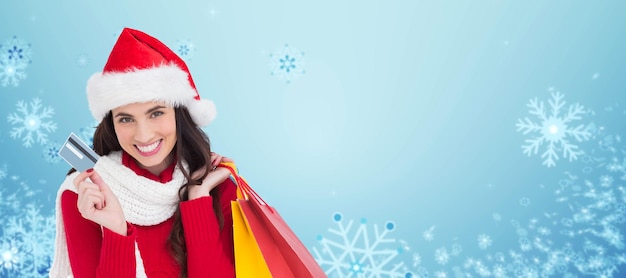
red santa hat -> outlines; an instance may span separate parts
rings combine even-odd
[[[195,123],[201,127],[208,125],[216,116],[215,106],[212,101],[200,98],[191,75],[184,61],[164,44],[158,40],[140,31],[128,28],[124,28],[112,50],[103,71],[91,76],[87,84],[87,97],[92,115],[100,122],[110,110],[131,103],[157,101],[164,102],[175,107],[182,106],[186,107]]]

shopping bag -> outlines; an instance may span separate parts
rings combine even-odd
[[[248,184],[237,172],[236,167],[232,164],[225,163],[221,166],[229,169],[237,185],[238,196],[238,200],[232,203],[237,203],[237,207],[246,221],[267,266],[273,277],[297,277],[310,278],[326,277],[324,272],[308,250],[274,208],[268,205]],[[244,262],[240,262],[241,267],[245,267]],[[234,263],[237,267],[237,256]]]
[[[250,277],[271,278],[272,276],[257,243],[255,238],[245,217],[243,214],[237,201],[231,201],[233,224],[234,253],[235,259],[235,266],[236,276],[246,278]]]

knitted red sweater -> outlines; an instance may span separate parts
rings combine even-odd
[[[89,277],[136,277],[135,241],[138,247],[147,277],[178,277],[180,268],[168,251],[167,240],[173,225],[173,218],[152,226],[141,226],[128,223],[128,236],[122,236],[83,218],[77,208],[77,194],[66,190],[61,197],[61,206],[66,235],[70,263],[74,278]],[[188,278],[203,277],[235,277],[232,224],[232,216],[230,201],[236,199],[236,186],[230,179],[226,179],[218,188],[224,223],[220,232],[218,221],[212,207],[213,197],[206,197],[180,203],[180,207],[187,249],[187,258]],[[138,166],[128,154],[124,153],[121,162],[139,175],[164,183],[171,181],[175,164],[171,165],[158,176],[154,175]]]

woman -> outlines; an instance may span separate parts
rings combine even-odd
[[[93,168],[81,173],[71,170],[60,189],[57,198],[57,232],[54,262],[50,273],[51,277],[191,277],[235,277],[230,200],[236,199],[236,187],[229,177],[229,170],[217,167],[220,163],[233,161],[211,152],[208,136],[199,128],[213,121],[216,112],[212,102],[200,98],[185,63],[167,47],[156,39],[140,31],[127,28],[120,34],[102,73],[95,73],[87,83],[87,92],[90,110],[96,119],[100,120],[93,139],[94,149],[101,157]]]

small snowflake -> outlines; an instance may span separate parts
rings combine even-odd
[[[57,127],[55,122],[48,121],[54,113],[54,109],[48,106],[42,109],[41,99],[35,98],[30,102],[30,109],[28,104],[23,101],[19,101],[16,106],[19,113],[13,113],[8,116],[8,122],[18,126],[11,129],[10,136],[15,139],[21,138],[24,146],[28,148],[36,141],[43,145],[47,143],[48,139],[48,133],[55,131]]]
[[[191,59],[195,53],[196,47],[195,49],[195,44],[189,40],[178,40],[175,47],[174,46],[175,51],[183,60],[187,61],[191,60]]]
[[[551,234],[551,230],[549,228],[545,227],[540,227],[536,230],[538,230],[539,234],[546,236],[549,236]]]
[[[450,256],[447,251],[445,247],[443,247],[435,250],[435,255],[434,253],[435,261],[439,264],[444,265],[448,263]]]
[[[491,246],[492,244],[492,240],[489,236],[485,234],[481,234],[480,236],[479,234],[477,241],[478,241],[478,245],[480,249],[484,250]]]
[[[533,138],[524,140],[527,144],[522,146],[524,154],[529,156],[537,154],[540,146],[545,143],[547,145],[545,151],[540,155],[544,159],[543,165],[550,167],[555,166],[559,156],[559,150],[563,158],[569,158],[570,162],[577,159],[583,153],[577,146],[570,143],[570,137],[579,142],[586,141],[591,137],[591,133],[582,124],[574,127],[571,121],[580,120],[585,111],[583,106],[577,103],[569,106],[564,115],[560,115],[565,105],[564,96],[558,90],[551,93],[552,99],[548,101],[551,111],[547,112],[543,102],[536,99],[531,99],[528,105],[530,109],[529,113],[537,117],[541,123],[536,123],[532,121],[527,117],[523,119],[519,119],[516,125],[518,132],[522,132],[525,135],[532,133],[538,134]]]
[[[428,241],[432,241],[434,238],[434,232],[435,226],[431,226],[428,230],[424,231],[422,235],[425,240]]]
[[[461,245],[457,243],[454,243],[451,248],[451,253],[449,253],[453,256],[457,256],[461,254],[463,249]]]
[[[78,66],[81,67],[85,67],[89,62],[89,57],[85,54],[83,53],[78,56],[75,61]]]
[[[283,48],[276,51],[276,53],[270,54],[270,59],[271,75],[277,77],[282,80],[286,80],[286,83],[290,83],[294,80],[301,75],[305,74],[303,55],[304,57],[304,52],[302,52],[290,47],[286,44]]]
[[[42,155],[45,161],[51,164],[55,164],[59,162],[61,159],[60,155],[59,157],[59,152],[61,148],[61,145],[56,142],[50,142],[45,145],[42,152]]]
[[[7,59],[28,64],[31,62],[32,52],[31,54],[30,44],[14,36],[12,39],[6,41],[0,45],[0,52],[2,56],[7,58]]]
[[[6,241],[3,241],[1,246],[0,247],[0,267],[9,270],[16,268],[18,263],[19,263],[19,258],[18,249],[12,244]]]
[[[27,64],[20,62],[16,60],[9,59],[5,57],[0,57],[0,84],[4,87],[11,85],[14,87],[18,86],[20,81],[25,79],[26,75],[25,71]]]

